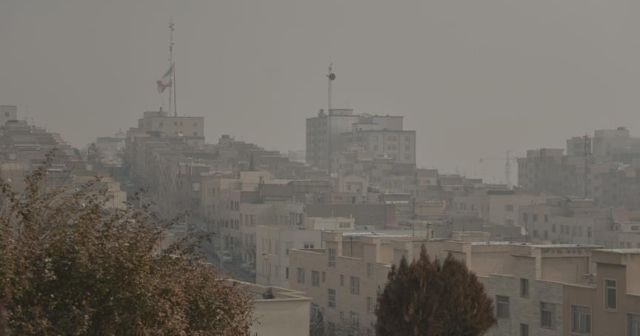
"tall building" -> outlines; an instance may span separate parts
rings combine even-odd
[[[328,169],[330,161],[334,166],[337,155],[349,145],[354,143],[366,147],[372,156],[385,156],[390,157],[399,162],[408,163],[415,165],[415,131],[403,131],[403,116],[354,114],[352,109],[333,109],[326,114],[322,109],[316,117],[308,118],[306,122],[306,162],[321,169]]]
[[[574,137],[567,139],[566,144],[566,152],[567,156],[581,156],[590,155],[592,151],[592,142],[591,137],[585,136],[583,137]]]
[[[620,127],[616,129],[607,129],[595,130],[593,142],[593,153],[597,156],[607,156],[623,152],[630,150],[631,142],[630,131],[626,128]]]
[[[173,137],[180,137],[191,138],[195,140],[201,140],[201,143],[204,143],[204,117],[192,116],[169,116],[166,111],[145,111],[143,117],[138,122],[138,128],[148,133],[157,133],[164,136]]]
[[[541,192],[549,192],[561,195],[567,194],[565,185],[567,181],[564,176],[565,172],[563,165],[563,149],[543,148],[542,149],[528,150],[526,157],[517,159],[518,167],[518,185],[528,191]]]

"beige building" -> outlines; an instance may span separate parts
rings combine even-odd
[[[563,326],[567,335],[582,335],[605,336],[613,335],[630,336],[640,335],[640,249],[610,249],[593,251],[593,261],[596,265],[592,283],[585,286],[574,284],[565,285],[565,292],[563,306],[564,321]]]
[[[351,217],[305,217],[303,222],[304,228],[308,230],[331,231],[351,231],[355,229],[355,218]]]
[[[176,137],[183,137],[197,139],[201,139],[200,143],[204,143],[204,117],[176,116],[171,116],[165,111],[145,111],[143,117],[138,122],[138,128],[149,133],[158,133],[165,136]]]
[[[256,283],[266,285],[272,285],[284,287],[289,287],[291,272],[289,261],[289,252],[294,249],[307,249],[322,248],[322,231],[353,231],[355,227],[355,219],[342,217],[305,217],[303,227],[297,225],[277,226],[258,225],[255,229],[256,251]]]
[[[313,298],[313,304],[322,314],[329,330],[343,330],[346,325],[348,333],[356,330],[366,335],[373,334],[375,319],[373,309],[379,288],[383,288],[390,266],[405,256],[410,260],[419,255],[420,246],[424,244],[430,256],[441,259],[450,254],[463,262],[478,275],[488,294],[494,301],[498,323],[488,334],[493,336],[520,335],[569,335],[637,335],[629,330],[640,327],[639,313],[640,305],[640,250],[598,250],[596,246],[570,244],[534,245],[503,242],[473,242],[477,237],[464,237],[456,235],[457,241],[432,240],[418,240],[405,236],[343,235],[339,233],[324,233],[324,249],[295,250],[290,252],[290,266],[292,270],[291,287],[304,292]]]
[[[494,225],[511,226],[518,225],[519,221],[519,207],[543,203],[547,200],[547,196],[535,194],[519,192],[511,190],[478,190],[468,195],[460,196],[455,196],[452,201],[450,209],[451,214],[456,215],[469,216],[481,218],[488,224]],[[524,235],[524,227],[522,232]]]
[[[521,206],[519,212],[518,225],[523,227],[530,241],[537,243],[569,243],[605,245],[601,237],[603,232],[609,224],[609,210],[598,208],[591,199],[578,199],[562,197],[550,197],[543,203]]]
[[[325,330],[330,335],[344,335],[351,334],[372,335],[374,331],[375,317],[374,311],[377,297],[377,289],[383,287],[391,265],[394,261],[394,246],[383,242],[379,239],[365,236],[344,236],[340,233],[323,232],[323,237],[325,248],[319,249],[292,250],[289,255],[291,272],[290,281],[290,287],[304,292],[312,298],[314,308],[321,313],[325,322]]]
[[[254,298],[253,313],[254,320],[250,328],[249,336],[309,336],[310,310],[310,298],[305,296],[304,293],[278,287],[270,287],[244,282],[232,280],[236,284],[243,287],[252,294]],[[271,298],[269,294],[273,294]]]
[[[361,195],[366,195],[368,191],[369,185],[369,178],[365,176],[351,175],[345,176],[338,176],[336,183],[337,185],[337,191],[341,193],[353,193]]]
[[[303,230],[299,228],[277,227],[260,225],[256,227],[256,283],[268,286],[272,286],[289,287],[289,279],[292,274],[289,263],[289,254],[292,249],[305,249],[322,248],[321,231],[315,230]]]

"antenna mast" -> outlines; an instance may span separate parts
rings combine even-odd
[[[169,25],[170,34],[169,47],[169,62],[171,70],[171,84],[169,87],[169,113],[173,109],[174,116],[177,116],[177,108],[175,96],[175,68],[173,58],[174,34],[175,26],[171,17]]]
[[[589,171],[589,156],[591,149],[590,151],[589,140],[590,140],[588,135],[583,136],[583,150],[584,160],[583,183],[583,194],[585,199],[587,199],[589,195],[588,181]]]
[[[506,151],[505,174],[505,181],[509,190],[511,190],[513,186],[512,187],[511,176],[511,158],[510,151]]]
[[[327,120],[328,126],[327,124],[328,134],[328,169],[329,177],[331,177],[333,168],[332,141],[333,134],[331,126],[332,96],[332,81],[335,80],[336,76],[332,69],[332,64],[330,62],[327,75],[328,81],[328,101]]]

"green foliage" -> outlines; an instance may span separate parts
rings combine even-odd
[[[166,250],[160,251],[158,247],[163,239],[163,225],[148,211],[148,207],[136,208],[130,205],[123,209],[107,209],[109,198],[98,179],[72,189],[46,187],[47,164],[27,178],[27,187],[23,193],[17,194],[4,182],[0,183],[1,200],[0,239],[0,335],[247,335],[251,321],[251,298],[240,287],[219,279],[212,268],[192,256],[190,246],[186,240],[172,245]]]
[[[495,324],[493,304],[485,293],[482,285],[474,274],[468,270],[464,264],[449,255],[442,264],[438,261],[432,262],[427,255],[423,245],[419,259],[409,264],[404,257],[398,267],[394,267],[388,277],[388,283],[378,298],[376,332],[377,336],[475,336],[482,335]]]

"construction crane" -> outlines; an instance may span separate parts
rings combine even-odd
[[[504,161],[505,163],[504,171],[505,177],[505,182],[509,190],[513,189],[512,179],[511,181],[512,161],[516,161],[516,158],[511,157],[511,151],[507,149],[505,157],[494,157],[480,158],[478,163],[482,163],[485,161]]]

